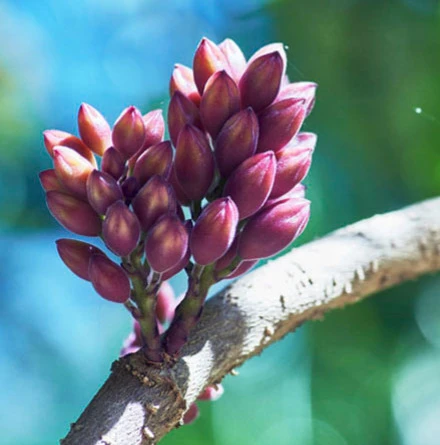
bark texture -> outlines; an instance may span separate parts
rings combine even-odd
[[[163,369],[147,366],[141,353],[132,354],[113,363],[111,375],[62,442],[63,445],[142,445],[153,444],[178,425],[186,408],[207,385],[220,381],[229,372],[306,321],[320,317],[329,310],[347,305],[386,288],[440,269],[440,198],[435,198],[391,213],[375,216],[334,232],[323,238],[307,244],[239,279],[207,303],[200,321],[193,331],[180,359],[173,367]]]

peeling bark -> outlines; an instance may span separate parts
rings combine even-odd
[[[307,244],[241,278],[206,303],[201,320],[191,334],[190,341],[183,349],[182,356],[172,368],[158,368],[147,365],[141,353],[132,354],[114,362],[110,376],[62,442],[63,445],[152,445],[178,425],[185,410],[206,386],[220,381],[229,372],[308,320],[319,318],[327,311],[350,304],[386,288],[440,269],[440,197],[398,211],[373,217],[336,231],[321,239]]]

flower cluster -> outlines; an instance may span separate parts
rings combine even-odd
[[[152,363],[177,356],[200,316],[209,287],[215,282],[243,274],[260,259],[270,257],[285,248],[302,233],[309,219],[309,201],[304,198],[304,187],[301,182],[308,172],[316,140],[315,134],[298,131],[313,107],[316,84],[308,82],[289,83],[286,73],[286,56],[282,44],[267,45],[258,51],[247,61],[237,45],[228,39],[218,45],[205,38],[200,43],[194,56],[193,69],[177,64],[171,76],[168,115],[169,140],[164,140],[165,122],[159,109],[143,115],[133,105],[124,110],[111,128],[99,111],[83,103],[78,114],[79,137],[57,130],[49,130],[44,133],[45,146],[53,161],[53,169],[41,172],[40,179],[46,194],[48,208],[57,221],[67,229],[79,235],[101,237],[108,249],[121,260],[115,263],[100,249],[88,243],[70,239],[57,240],[59,256],[75,274],[91,282],[98,294],[111,301],[124,303],[138,323],[146,356]],[[177,307],[166,331],[161,334],[156,307],[161,303],[158,294],[165,281],[185,268],[189,278],[187,294]]]

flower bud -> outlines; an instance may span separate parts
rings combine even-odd
[[[162,273],[174,267],[186,254],[188,247],[188,233],[186,228],[177,216],[173,215],[163,215],[148,233],[145,244],[145,249],[147,261],[155,272]]]
[[[78,117],[78,125],[81,138],[84,142],[92,151],[101,156],[102,156],[106,149],[112,145],[111,138],[111,130],[109,124],[99,111],[87,104],[83,103],[79,108]]]
[[[227,62],[225,56],[218,46],[210,40],[204,37],[199,44],[194,56],[193,64],[194,80],[200,94],[202,94],[206,83],[211,75],[226,68],[227,66]]]
[[[197,400],[204,401],[215,401],[219,399],[223,394],[224,393],[224,389],[222,385],[221,384],[217,384],[215,385],[206,387],[202,393],[197,397]]]
[[[161,276],[162,280],[167,280],[176,275],[184,269],[188,264],[190,260],[191,256],[191,252],[189,248],[187,248],[187,250],[184,256],[176,265],[164,272]],[[188,227],[186,223],[185,226],[188,230]]]
[[[180,64],[175,64],[175,65],[170,82],[170,96],[173,96],[176,91],[178,91],[188,98],[190,100],[197,106],[200,104],[200,96],[194,81],[193,70],[190,68]]]
[[[89,204],[63,192],[53,191],[49,191],[46,195],[46,202],[50,212],[53,216],[62,226],[76,234],[87,236],[98,236],[101,231],[101,219]]]
[[[240,80],[239,84],[242,104],[243,107],[251,106],[256,112],[270,105],[276,97],[280,88],[281,80],[284,69],[284,64],[281,55],[277,50],[273,52],[263,55],[257,58],[250,63]]]
[[[134,198],[138,192],[140,187],[139,188],[139,183],[135,177],[132,176],[127,178],[122,182],[121,187],[124,197],[130,200]]]
[[[199,409],[195,403],[192,403],[188,409],[185,413],[182,420],[183,424],[187,425],[193,423],[199,417],[200,413]]]
[[[269,150],[277,151],[290,141],[296,134],[299,130],[305,118],[306,109],[304,100],[290,99],[286,99],[275,103],[263,110],[259,116],[260,131],[257,152],[263,152]]]
[[[249,107],[235,114],[225,123],[218,136],[215,142],[215,156],[220,173],[224,177],[228,177],[232,172],[236,168],[245,160],[255,154],[258,140],[258,136],[259,130],[257,117],[252,108]]]
[[[199,110],[194,103],[181,93],[178,91],[173,94],[168,109],[168,127],[171,140],[174,146],[176,146],[179,135],[181,131],[186,124],[194,125],[201,128],[201,124]]]
[[[94,168],[92,164],[74,150],[66,147],[57,146],[53,149],[54,159],[54,168],[57,176],[61,183],[70,191],[79,197],[83,198],[87,198],[87,192],[86,185],[88,177]]]
[[[286,71],[287,61],[287,56],[284,47],[283,43],[272,43],[267,45],[266,45],[261,48],[254,53],[250,58],[248,62],[248,66],[256,59],[263,56],[274,52],[278,52],[281,57],[283,64],[283,77]]]
[[[191,233],[190,242],[190,249],[195,260],[198,264],[205,265],[212,263],[224,255],[231,245],[235,237],[238,221],[238,211],[237,207],[230,197],[216,199],[207,205],[199,216]]]
[[[124,110],[118,118],[113,127],[112,136],[113,146],[121,153],[123,157],[127,159],[134,155],[143,145],[145,138],[145,128],[143,119],[141,114],[137,108],[132,105]]]
[[[121,154],[113,147],[109,147],[104,153],[102,158],[101,169],[104,172],[110,174],[113,178],[117,180],[123,175],[125,168],[125,161]]]
[[[264,204],[269,196],[273,186],[275,176],[276,164],[276,159],[273,151],[257,154],[245,160],[231,175],[227,181],[223,193],[224,196],[230,196],[234,201],[239,211],[239,216],[240,220],[249,217],[259,210]]]
[[[187,124],[182,130],[179,136],[176,148],[174,166],[177,179],[185,194],[190,200],[201,200],[209,189],[214,177],[214,158],[208,141],[204,133],[195,127]]]
[[[97,293],[107,300],[118,303],[124,303],[130,298],[130,284],[129,279],[126,273],[122,268],[107,257],[103,255],[92,255],[89,264],[89,277]]]
[[[112,176],[104,172],[97,170],[93,170],[89,176],[87,182],[87,196],[90,204],[96,212],[102,215],[106,213],[108,207],[123,197],[120,186]]]
[[[149,112],[143,116],[143,120],[145,129],[145,137],[141,151],[145,150],[153,145],[157,144],[162,141],[164,136],[165,130],[165,124],[163,116],[163,113],[161,109],[157,109]]]
[[[134,166],[133,175],[137,180],[140,185],[145,184],[153,175],[158,175],[168,179],[172,164],[173,152],[171,144],[169,141],[164,141],[152,146],[141,155],[137,160]]]
[[[270,196],[271,198],[280,196],[286,193],[303,180],[309,170],[311,163],[312,155],[316,142],[316,136],[311,133],[302,133],[302,142],[295,140],[290,143],[276,152],[277,164],[274,185]]]
[[[176,304],[176,300],[173,288],[168,281],[163,281],[161,285],[157,294],[156,309],[156,315],[158,319],[161,323],[167,323],[171,321],[174,315]]]
[[[58,253],[65,265],[75,274],[81,278],[89,281],[89,263],[92,255],[105,255],[100,249],[90,244],[81,241],[70,239],[60,239],[56,241]]]
[[[245,261],[242,261],[234,271],[230,274],[225,277],[225,279],[232,279],[242,275],[247,272],[255,266],[258,262],[258,260],[249,260]]]
[[[276,100],[277,102],[288,98],[293,99],[301,99],[305,101],[305,105],[306,111],[305,118],[309,115],[313,108],[315,101],[315,96],[317,84],[313,82],[296,82],[294,83],[290,83],[285,86],[281,88]]]
[[[286,199],[264,209],[249,220],[240,235],[238,248],[238,252],[241,257],[246,260],[252,260],[270,257],[284,249],[295,239],[302,233],[308,221],[310,212],[310,201],[299,198]]]
[[[238,83],[246,68],[246,60],[244,54],[238,46],[232,39],[226,39],[218,46],[225,56],[227,63],[228,67],[228,71],[233,79]]]
[[[109,249],[119,256],[127,256],[136,248],[140,235],[140,224],[135,214],[128,209],[124,202],[120,200],[111,205],[107,210],[102,228],[102,232],[104,240]]]
[[[302,183],[298,184],[286,193],[280,196],[276,197],[269,197],[269,198],[266,202],[263,207],[263,209],[265,209],[278,203],[282,201],[283,202],[288,199],[295,198],[304,198],[305,196],[305,192],[306,188]]]
[[[139,191],[132,203],[133,209],[138,218],[143,230],[146,231],[156,222],[159,217],[165,214],[175,212],[176,208],[176,201],[171,186],[162,178],[158,176],[153,176]]]
[[[237,236],[228,251],[221,258],[216,261],[215,266],[215,274],[218,275],[218,273],[230,266],[233,261],[237,258],[238,250],[238,241]],[[220,278],[217,275],[217,281],[220,281],[222,279],[231,279],[239,276],[243,274],[252,268],[259,260],[250,260],[248,261],[240,261],[235,268],[227,275]]]
[[[238,87],[232,78],[223,70],[213,74],[205,85],[205,89],[200,104],[200,113],[203,125],[213,138],[216,137],[224,124],[232,115],[240,110],[240,95]]]
[[[174,167],[172,165],[169,181],[175,193],[176,198],[180,205],[184,206],[188,206],[191,204],[191,200],[187,197],[183,189],[178,181],[176,176]]]
[[[43,132],[44,143],[49,154],[53,159],[53,151],[54,147],[58,146],[62,146],[67,147],[72,149],[78,153],[87,160],[96,168],[97,166],[96,160],[94,156],[92,151],[88,148],[82,140],[71,134],[63,131],[57,130],[47,130]]]
[[[54,169],[48,169],[39,173],[39,177],[42,187],[46,192],[54,190],[55,191],[65,191],[65,187],[61,183],[58,178]]]

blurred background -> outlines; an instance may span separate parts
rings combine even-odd
[[[298,245],[337,228],[376,213],[389,211],[440,193],[440,9],[437,0],[170,0],[166,2],[143,0],[81,0],[63,2],[56,0],[0,0],[0,272],[0,420],[1,442],[7,445],[47,445],[64,436],[106,377],[132,324],[124,308],[98,298],[89,284],[72,275],[57,257],[54,240],[67,234],[49,216],[36,174],[51,166],[40,135],[44,129],[55,128],[76,133],[76,114],[81,101],[94,105],[113,123],[122,108],[132,104],[144,110],[166,106],[168,79],[175,61],[190,65],[198,41],[204,35],[218,42],[229,36],[238,42],[248,56],[266,42],[283,41],[288,49],[290,80],[313,80],[319,84],[317,105],[304,128],[320,135],[312,169],[307,181],[312,207],[312,220]],[[440,434],[440,276],[434,276],[390,290],[355,306],[326,315],[324,322],[311,322],[239,369],[240,375],[224,379],[225,395],[216,403],[201,403],[202,416],[195,424],[173,431],[162,444],[388,445],[438,445]],[[178,293],[184,289],[184,279],[173,280]]]

